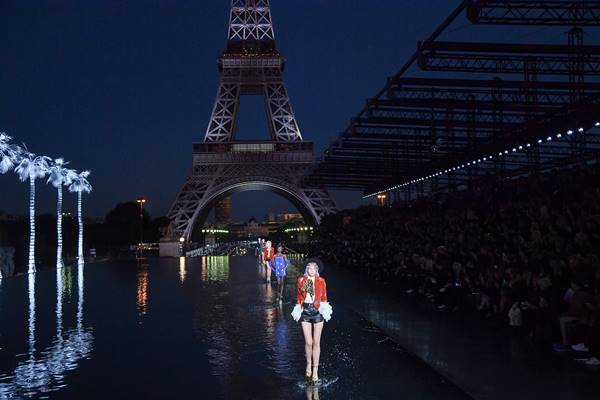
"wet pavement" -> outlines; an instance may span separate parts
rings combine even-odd
[[[411,298],[394,293],[393,289],[373,281],[353,271],[330,266],[327,271],[329,285],[336,287],[345,287],[336,300],[354,309],[389,335],[406,350],[448,379],[477,400],[530,399],[559,400],[581,399],[599,399],[600,381],[598,368],[586,368],[556,354],[548,354],[547,350],[535,351],[511,337],[504,328],[496,331],[467,315],[462,318],[458,314],[436,312]],[[353,294],[361,292],[361,297]]]
[[[284,305],[276,304],[276,283],[266,284],[253,257],[204,257],[183,259],[149,259],[149,266],[130,263],[102,263],[66,268],[61,272],[45,271],[33,275],[5,279],[0,282],[0,398],[188,398],[193,397],[226,399],[467,399],[467,395],[420,359],[410,354],[365,318],[357,303],[364,293],[347,302],[335,301],[348,296],[347,277],[332,269],[325,272],[330,300],[334,308],[333,319],[324,327],[320,374],[324,381],[319,387],[307,386],[303,380],[304,367],[303,342],[300,326],[291,319],[296,268],[292,268],[286,288]]]

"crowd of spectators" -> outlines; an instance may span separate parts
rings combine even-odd
[[[489,177],[468,189],[421,199],[400,205],[388,207],[369,206],[340,212],[325,218],[315,237],[316,252],[323,258],[344,267],[361,271],[407,294],[428,300],[437,310],[471,315],[499,321],[518,334],[541,343],[553,343],[556,351],[576,351],[588,365],[600,364],[597,358],[600,322],[600,168],[595,165],[548,172],[511,180]]]

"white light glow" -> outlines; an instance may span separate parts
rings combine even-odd
[[[493,159],[493,155],[489,155],[489,156],[470,161],[465,164],[463,164],[448,168],[432,174],[411,180],[402,184],[395,186],[387,190],[395,189],[407,186],[413,183],[416,183],[436,177],[442,174],[446,174],[483,162]],[[515,147],[498,152],[498,156],[508,155],[510,151],[514,152],[521,151],[525,148],[531,148],[532,144],[527,142],[526,144],[515,146]],[[558,133],[553,136],[546,136],[545,141],[550,142],[555,138],[560,140],[563,136],[563,133]],[[566,135],[573,135],[574,131],[570,129],[566,131]],[[585,131],[585,127],[580,127],[576,130],[580,133]],[[537,140],[537,144],[542,144],[544,141],[544,137]],[[594,123],[595,128],[600,126],[600,121]],[[382,192],[378,192],[377,194]],[[369,195],[368,197],[373,195]]]

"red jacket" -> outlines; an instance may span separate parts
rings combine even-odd
[[[314,306],[318,309],[321,302],[328,302],[327,298],[326,283],[325,279],[317,276],[315,278],[315,287]],[[305,275],[298,278],[297,289],[297,304],[303,304],[306,297],[306,292],[302,291],[302,286],[307,279],[310,279]]]
[[[270,248],[270,257],[268,257],[267,250],[266,246],[263,250],[262,257],[263,262],[267,261],[267,257],[268,258],[273,261],[275,253],[273,247]]]

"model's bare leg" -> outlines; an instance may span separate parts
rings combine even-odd
[[[285,283],[285,277],[277,277],[278,285],[278,297],[281,302],[283,298],[283,294]]]
[[[268,260],[266,263],[267,271],[266,269],[267,277],[267,281],[271,282],[271,272],[270,263]]]
[[[313,338],[312,351],[312,358],[313,362],[312,369],[312,374],[313,380],[318,380],[318,371],[320,355],[320,341],[324,323],[320,322],[314,324]]]
[[[311,375],[311,370],[313,350],[313,341],[312,328],[312,324],[308,322],[301,322],[302,330],[304,335],[305,343],[306,367],[306,373],[307,377]]]

